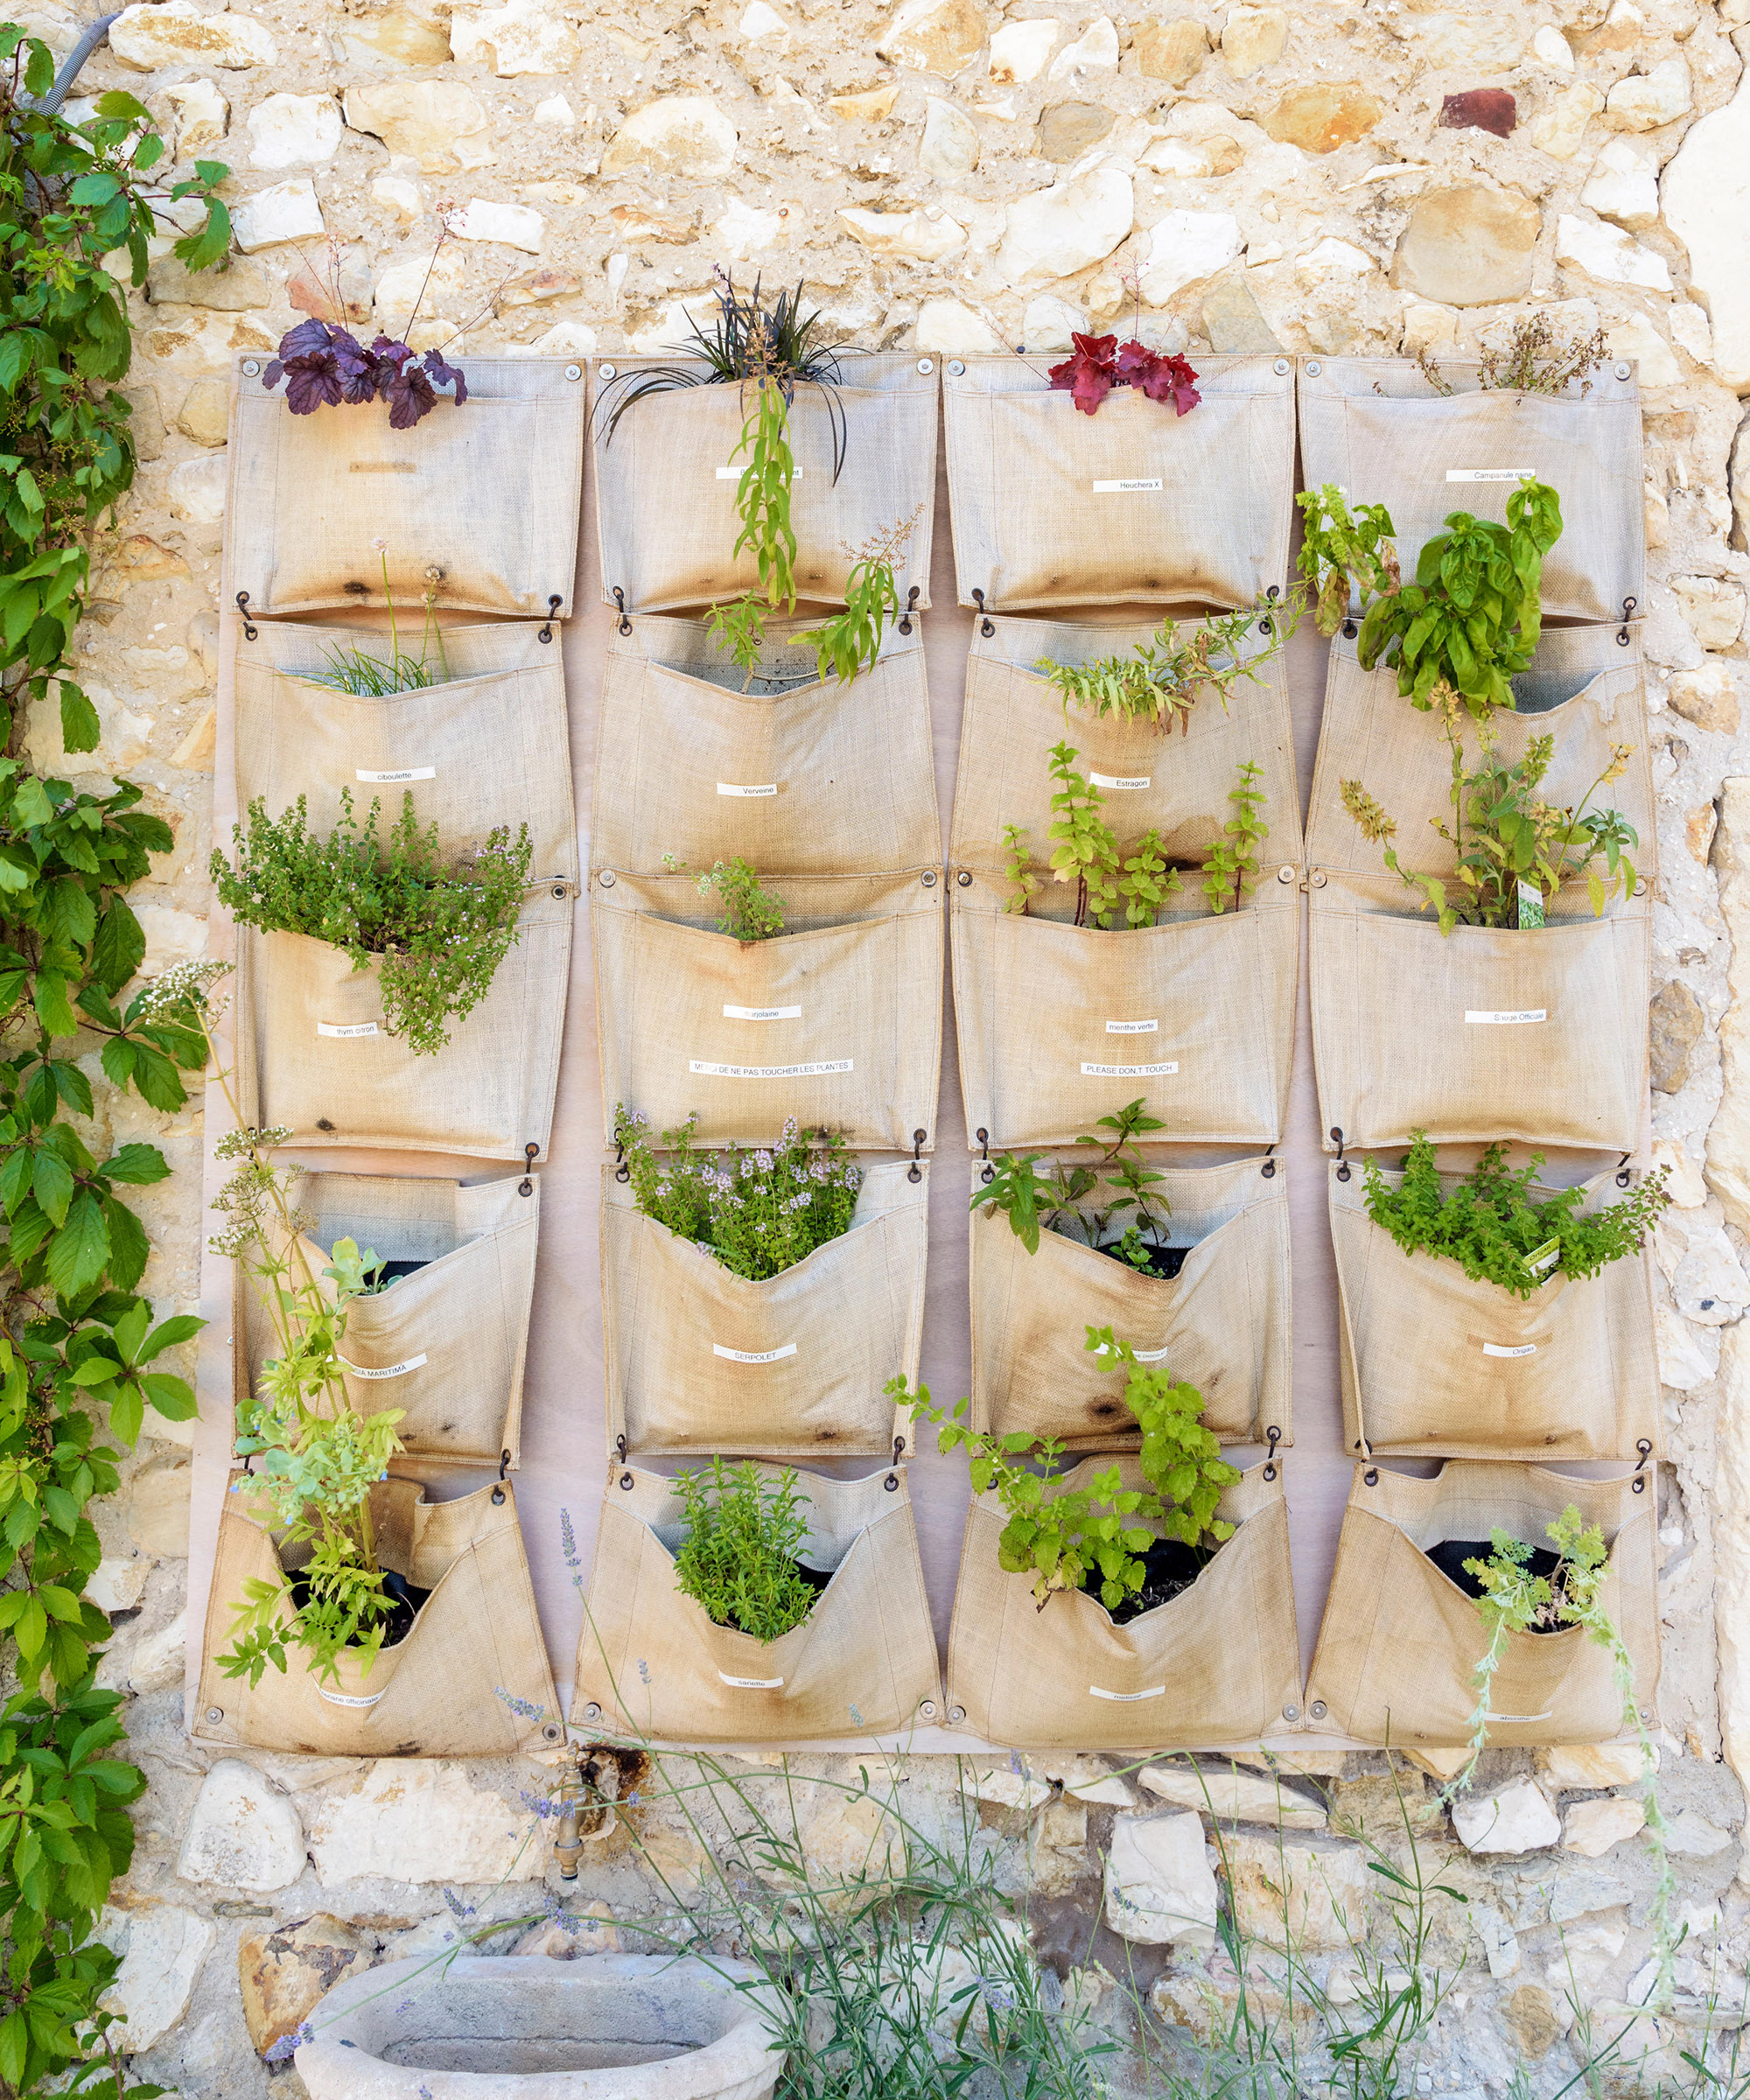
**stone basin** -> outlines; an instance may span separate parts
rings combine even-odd
[[[296,2050],[296,2065],[311,2100],[770,2100],[784,2054],[773,2042],[758,1998],[738,1985],[759,1982],[762,1972],[739,1961],[614,1954],[563,1960],[541,1956],[395,1961],[347,1978],[323,1998],[309,2018],[314,2037]]]

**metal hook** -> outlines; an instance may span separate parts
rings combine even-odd
[[[982,1126],[974,1132],[982,1147],[980,1156],[981,1180],[987,1185],[995,1179],[996,1170],[989,1162],[989,1130]]]
[[[1344,639],[1354,640],[1358,633],[1356,623],[1351,619],[1346,619],[1342,625],[1341,632]]]
[[[1620,629],[1616,637],[1619,646],[1628,647],[1631,639],[1627,622],[1635,609],[1639,599],[1631,596],[1622,600],[1622,617],[1624,624]]]
[[[914,584],[910,589],[906,606],[898,623],[898,632],[908,635],[913,632],[912,616],[920,593],[920,586]]]
[[[622,1473],[618,1484],[622,1491],[631,1492],[635,1484],[634,1477],[629,1470]]]
[[[975,589],[971,594],[982,616],[978,633],[985,638],[992,637],[996,632],[993,622],[990,620],[985,606],[984,593],[982,589]]]
[[[920,1157],[921,1146],[928,1136],[927,1130],[920,1128],[914,1130],[914,1153],[907,1177],[908,1180],[914,1183],[920,1182],[923,1177]]]
[[[892,1493],[898,1490],[900,1483],[897,1473],[891,1472],[885,1477],[884,1487],[886,1492]]]
[[[1344,1134],[1340,1127],[1333,1126],[1330,1130],[1330,1138],[1336,1143],[1338,1150],[1338,1159],[1336,1179],[1347,1184],[1352,1178],[1352,1172],[1344,1157],[1345,1146]]]
[[[552,620],[563,600],[559,594],[550,595],[548,620],[537,632],[537,640],[544,644],[550,644],[553,638]]]
[[[1628,1164],[1631,1155],[1625,1151],[1621,1155],[1614,1179],[1617,1186],[1623,1188],[1628,1187],[1632,1178]]]
[[[894,1437],[892,1447],[892,1462],[897,1466],[905,1449],[906,1440],[903,1435]]]
[[[532,1168],[540,1149],[536,1143],[531,1142],[524,1147],[526,1168],[525,1175],[519,1186],[518,1193],[525,1198],[533,1193]]]
[[[1631,1482],[1632,1492],[1641,1494],[1645,1492],[1647,1477],[1643,1472],[1652,1452],[1652,1446],[1649,1440],[1643,1438],[1636,1442],[1637,1461],[1634,1475]]]
[[[498,1484],[494,1486],[491,1498],[494,1506],[501,1506],[507,1499],[502,1484],[510,1463],[511,1453],[508,1448],[501,1449],[498,1476]]]
[[[627,1455],[627,1438],[625,1433],[621,1432],[615,1438],[615,1446],[617,1455],[623,1464]]]
[[[1267,1430],[1267,1440],[1269,1446],[1269,1454],[1264,1469],[1263,1477],[1266,1481],[1274,1480],[1278,1476],[1276,1447],[1283,1433],[1278,1426],[1273,1424]]]
[[[621,636],[629,636],[633,631],[631,623],[626,611],[624,591],[622,587],[615,586],[612,592],[620,616],[616,630]]]
[[[1267,1148],[1260,1170],[1262,1178],[1268,1180],[1274,1178],[1277,1171],[1277,1164],[1273,1158],[1274,1143]]]
[[[235,597],[235,603],[244,623],[244,634],[247,640],[253,640],[258,638],[258,629],[253,623],[248,611],[250,595],[247,591],[240,591]]]
[[[1364,1484],[1373,1488],[1378,1484],[1379,1474],[1376,1467],[1369,1467],[1363,1476]]]

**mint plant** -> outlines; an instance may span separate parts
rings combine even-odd
[[[729,1468],[718,1454],[708,1471],[682,1473],[674,1483],[682,1500],[685,1536],[675,1558],[676,1582],[681,1592],[699,1604],[714,1623],[736,1628],[764,1642],[774,1642],[809,1617],[818,1592],[799,1570],[796,1558],[808,1542],[808,1496],[800,1490],[797,1470],[786,1466],[774,1479],[748,1460]]]
[[[1105,1241],[1115,1218],[1133,1212],[1125,1236],[1124,1256],[1139,1268],[1147,1263],[1141,1231],[1159,1232],[1170,1213],[1170,1205],[1156,1188],[1166,1174],[1148,1166],[1135,1141],[1164,1124],[1145,1112],[1145,1097],[1138,1097],[1114,1114],[1099,1119],[1099,1126],[1112,1135],[1082,1134],[1077,1143],[1099,1147],[1102,1154],[1097,1168],[1054,1160],[1046,1177],[1035,1172],[1043,1154],[1002,1154],[992,1165],[992,1178],[972,1193],[970,1209],[987,1205],[1003,1213],[1030,1255],[1037,1253],[1041,1226],[1097,1248]],[[1102,1205],[1083,1208],[1083,1200],[1103,1183],[1124,1192]]]

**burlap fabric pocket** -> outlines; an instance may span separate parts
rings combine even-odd
[[[1077,410],[1068,391],[1051,389],[1032,359],[972,356],[944,376],[947,456],[960,604],[997,610],[1123,603],[1249,606],[1286,580],[1295,453],[1292,376],[1284,361],[1264,357],[1199,358],[1200,405],[1185,416],[1128,388],[1115,388],[1091,417]]]
[[[934,1722],[941,1710],[937,1657],[904,1467],[844,1481],[804,1473],[801,1485],[812,1502],[805,1560],[832,1576],[805,1621],[770,1643],[717,1623],[676,1586],[674,1557],[682,1540],[681,1500],[663,1477],[624,1467],[612,1474],[603,1505],[578,1652],[572,1719],[582,1729],[610,1728],[667,1741],[794,1743],[813,1739],[862,1736]]]
[[[312,1221],[298,1246],[312,1277],[321,1282],[335,1241],[347,1236],[386,1263],[422,1264],[350,1304],[343,1348],[347,1399],[361,1415],[394,1406],[405,1410],[396,1433],[410,1453],[438,1464],[518,1463],[524,1362],[535,1275],[540,1188],[533,1175],[469,1185],[450,1179],[312,1173],[300,1178],[290,1200]],[[234,1325],[237,1391],[253,1389],[263,1362],[279,1349],[267,1311],[238,1264],[234,1278]]]
[[[562,1718],[538,1618],[511,1486],[508,1480],[452,1501],[427,1503],[419,1482],[394,1476],[371,1495],[380,1562],[430,1594],[403,1641],[380,1653],[368,1673],[341,1657],[339,1683],[320,1683],[290,1647],[284,1676],[269,1664],[258,1685],[223,1674],[217,1658],[233,1646],[233,1612],[250,1579],[277,1581],[283,1568],[299,1565],[308,1548],[290,1548],[284,1564],[273,1533],[245,1511],[249,1480],[240,1473],[222,1516],[205,1626],[194,1736],[202,1741],[324,1756],[500,1756],[541,1750],[564,1739]]]
[[[733,554],[741,527],[734,499],[749,455],[736,455],[744,424],[756,405],[753,390],[723,382],[681,387],[639,400],[608,430],[620,402],[642,370],[689,363],[683,355],[616,357],[612,382],[596,367],[593,440],[604,598],[623,610],[652,612],[704,605],[753,589],[760,580],[752,554]],[[860,550],[902,521],[914,520],[895,571],[900,601],[928,608],[936,448],[937,380],[912,354],[845,353],[839,357],[843,385],[798,384],[791,404],[788,440],[795,464],[789,519],[798,543],[794,570],[799,600],[813,605],[842,605],[846,578]],[[834,417],[829,395],[843,416],[843,466],[834,478]]]
[[[1419,550],[1456,510],[1504,523],[1508,500],[1527,472],[1558,490],[1564,530],[1544,559],[1540,592],[1544,618],[1600,622],[1621,620],[1627,601],[1645,602],[1642,438],[1638,383],[1625,366],[1606,364],[1559,396],[1478,388],[1479,365],[1441,363],[1442,379],[1454,391],[1441,398],[1415,364],[1401,358],[1301,360],[1298,385],[1300,449],[1305,486],[1336,484],[1351,504],[1383,501],[1392,517],[1403,573],[1413,577]]]
[[[384,561],[390,598],[402,614],[415,612],[435,588],[440,608],[557,618],[570,615],[582,488],[585,384],[579,360],[475,355],[464,358],[469,399],[458,408],[446,393],[411,430],[390,430],[387,404],[323,406],[307,416],[290,413],[284,388],[265,391],[256,357],[240,360],[231,414],[225,591],[247,594],[247,616],[384,604]]]
[[[767,877],[797,872],[849,872],[937,864],[941,845],[920,622],[887,627],[877,664],[848,685],[818,678],[815,651],[797,640],[808,621],[773,621],[749,691],[738,668],[713,647],[704,622],[647,616],[611,634],[603,690],[591,838],[592,865],[657,874],[669,854],[699,872],[740,855]]]
[[[1353,1150],[1403,1143],[1421,1129],[1437,1142],[1508,1140],[1632,1152],[1639,1143],[1647,1089],[1650,927],[1644,900],[1633,911],[1594,920],[1581,888],[1551,903],[1550,924],[1530,932],[1459,926],[1443,938],[1432,916],[1405,914],[1396,879],[1336,875],[1315,867],[1311,878],[1310,960],[1312,1028],[1322,1127]]]
[[[1230,797],[1246,760],[1260,766],[1269,864],[1296,863],[1300,858],[1298,799],[1284,663],[1280,655],[1235,684],[1226,710],[1213,690],[1203,689],[1181,732],[1112,715],[1102,718],[1069,707],[1037,667],[1044,661],[1080,666],[1115,656],[1126,660],[1157,631],[1146,625],[1000,619],[976,624],[968,666],[950,854],[953,864],[990,874],[1006,868],[1005,825],[1026,829],[1033,861],[1048,861],[1054,783],[1047,770],[1053,746],[1067,741],[1079,752],[1078,768],[1105,796],[1104,816],[1124,847],[1151,828],[1159,831],[1167,857],[1200,862],[1235,815]],[[1270,645],[1255,622],[1243,646],[1252,656]],[[1180,626],[1180,644],[1202,623],[1190,620]],[[1180,879],[1194,893],[1200,877],[1186,872]]]
[[[1257,1742],[1299,1704],[1299,1662],[1282,1468],[1272,1462],[1252,1468],[1222,1496],[1220,1515],[1238,1527],[1187,1591],[1121,1626],[1088,1591],[1058,1592],[1040,1610],[1028,1576],[1001,1570],[998,1546],[1004,1519],[993,1494],[976,1498],[969,1513],[954,1610],[948,1674],[949,1722],[990,1741],[1030,1746],[1117,1750]],[[1068,1478],[1077,1485],[1113,1461],[1089,1456]],[[1126,1488],[1144,1486],[1134,1459],[1119,1462]]]
[[[522,908],[518,940],[500,963],[486,994],[465,1019],[451,1021],[449,1045],[433,1054],[415,1056],[403,1037],[387,1034],[378,963],[355,972],[344,951],[309,936],[237,928],[238,988],[236,1054],[241,1102],[248,1120],[259,1127],[289,1127],[300,1147],[362,1147],[517,1159],[544,1155],[550,1128],[564,1018],[574,903],[569,892],[558,899],[540,892]]]
[[[696,1112],[699,1141],[774,1138],[792,1116],[802,1128],[839,1130],[853,1147],[910,1151],[932,1144],[940,1056],[942,945],[939,874],[932,868],[915,874],[778,878],[788,931],[780,936],[746,943],[712,929],[718,911],[688,877],[632,878],[605,870],[592,887],[605,1131],[611,1144],[615,1103],[643,1114],[654,1131],[677,1127]]]
[[[1455,1261],[1426,1253],[1407,1254],[1368,1214],[1361,1174],[1343,1182],[1330,1166],[1329,1206],[1338,1275],[1346,1442],[1359,1453],[1552,1460],[1626,1459],[1651,1455],[1658,1445],[1658,1375],[1648,1252],[1612,1262],[1590,1281],[1556,1274],[1525,1300],[1487,1280],[1471,1281]],[[1621,1198],[1614,1173],[1586,1183],[1588,1211]],[[1555,1192],[1534,1187],[1533,1200]]]
[[[900,1373],[914,1382],[920,1340],[928,1233],[928,1180],[924,1170],[893,1162],[866,1167],[849,1228],[774,1278],[743,1278],[638,1209],[632,1188],[603,1168],[601,1229],[603,1311],[611,1455],[724,1453],[773,1457],[894,1456],[896,1438],[910,1441],[910,1422],[882,1395],[885,1383]]]
[[[454,631],[465,639],[444,641],[451,676],[445,682],[382,696],[350,695],[311,683],[298,674],[324,671],[335,648],[358,648],[387,660],[389,644],[383,630],[287,623],[260,624],[252,641],[239,630],[235,656],[236,780],[240,810],[259,796],[276,819],[304,794],[312,831],[325,837],[340,821],[341,789],[349,790],[360,817],[380,798],[387,830],[410,793],[422,829],[436,824],[443,851],[451,857],[483,845],[494,827],[529,828],[532,878],[576,882],[578,858],[564,678],[557,639],[543,646],[526,622]],[[403,653],[417,650],[419,637],[403,621],[397,639]]]
[[[1060,1231],[1042,1230],[1037,1253],[1030,1256],[1003,1214],[985,1205],[970,1214],[973,1427],[1060,1438],[1069,1447],[1132,1448],[1140,1436],[1124,1400],[1124,1373],[1100,1370],[1086,1344],[1088,1326],[1110,1327],[1147,1362],[1196,1386],[1205,1398],[1204,1424],[1228,1442],[1292,1441],[1291,1305],[1286,1170],[1279,1162],[1253,1158],[1220,1166],[1167,1169],[1154,1189],[1172,1206],[1164,1236],[1190,1251],[1174,1278],[1149,1275]],[[1095,1208],[1117,1193],[1103,1184],[1083,1200]],[[1114,1238],[1128,1220],[1121,1213],[1112,1222]]]
[[[1549,1550],[1547,1526],[1573,1504],[1586,1522],[1600,1524],[1611,1552],[1602,1604],[1634,1662],[1634,1701],[1651,1723],[1659,1671],[1656,1486],[1651,1470],[1616,1480],[1582,1480],[1530,1466],[1453,1460],[1428,1480],[1357,1465],[1339,1543],[1338,1557],[1307,1689],[1310,1712],[1333,1728],[1369,1743],[1462,1745],[1471,1738],[1477,1668],[1490,1644],[1476,1601],[1426,1558],[1427,1550],[1447,1540],[1488,1540],[1495,1528]],[[1493,1682],[1488,1743],[1496,1747],[1606,1741],[1623,1732],[1624,1713],[1609,1652],[1578,1626],[1550,1633],[1510,1632]]]
[[[1005,912],[1006,886],[958,870],[953,893],[954,992],[963,1101],[973,1142],[1002,1149],[1024,1144],[1072,1144],[1100,1118],[1139,1095],[1164,1124],[1157,1142],[1201,1139],[1245,1144],[1272,1144],[1280,1138],[1291,1068],[1298,934],[1292,867],[1284,883],[1265,872],[1255,901],[1241,911],[1168,921],[1146,929],[1101,931]]]
[[[1306,858],[1312,867],[1376,876],[1382,865],[1380,845],[1367,840],[1341,804],[1342,783],[1356,779],[1397,823],[1392,847],[1410,871],[1448,877],[1456,866],[1456,852],[1433,825],[1458,829],[1451,796],[1451,752],[1436,714],[1420,712],[1398,693],[1395,671],[1362,672],[1355,658],[1356,640],[1338,635],[1331,645],[1324,709],[1307,830]],[[1554,736],[1553,759],[1537,794],[1553,807],[1578,807],[1613,760],[1613,746],[1631,746],[1634,751],[1620,778],[1592,792],[1586,808],[1620,809],[1640,840],[1630,857],[1648,887],[1657,874],[1657,836],[1639,627],[1617,626],[1547,630],[1529,670],[1513,682],[1518,711],[1495,710],[1489,720],[1496,757],[1505,766],[1518,764],[1534,738]],[[1482,761],[1475,725],[1466,717],[1466,769]],[[1606,909],[1626,908],[1618,898]]]

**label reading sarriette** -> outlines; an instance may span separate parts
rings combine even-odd
[[[361,1379],[372,1381],[396,1378],[408,1374],[425,1365],[429,1360],[424,1352],[390,1366],[374,1368],[367,1368],[354,1364],[344,1358],[339,1359],[352,1375]]]
[[[1137,1035],[1158,1032],[1158,1018],[1150,1018],[1142,1020],[1124,1021],[1108,1020],[1105,1024],[1105,1032],[1110,1034],[1126,1035]]]
[[[1130,1703],[1151,1699],[1164,1696],[1166,1689],[1165,1685],[1129,1692],[1117,1691],[1090,1684],[1088,1695],[1100,1699],[1120,1703]]]
[[[1094,480],[1092,484],[1093,493],[1143,493],[1161,491],[1164,485],[1160,478],[1136,478],[1124,480]]]
[[[1176,1075],[1180,1068],[1176,1061],[1125,1065],[1082,1061],[1080,1067],[1081,1075],[1102,1078],[1127,1078]]]
[[[1536,470],[1530,466],[1510,466],[1507,467],[1447,469],[1444,477],[1448,483],[1461,482],[1476,483],[1496,482],[1516,482],[1525,478],[1536,476]]]
[[[1147,790],[1152,785],[1152,776],[1110,776],[1090,769],[1088,778],[1094,785],[1106,790],[1121,791]]]
[[[1522,1010],[1466,1010],[1465,1015],[1466,1024],[1509,1026],[1546,1023],[1548,1017],[1547,1009]]]
[[[317,1021],[316,1027],[318,1037],[343,1040],[350,1040],[377,1036],[380,1032],[378,1022],[374,1021],[348,1025],[337,1025]]]
[[[778,784],[738,784],[719,781],[715,784],[718,795],[738,798],[760,798],[775,797],[779,791]]]
[[[744,1364],[761,1365],[795,1356],[798,1352],[798,1345],[790,1343],[763,1352],[746,1352],[716,1344],[712,1344],[712,1353],[716,1357]]]
[[[355,776],[360,782],[371,784],[387,784],[435,780],[436,769],[433,766],[386,770],[355,768]]]
[[[1536,1354],[1537,1344],[1527,1344],[1513,1346],[1497,1344],[1485,1341],[1481,1345],[1483,1354],[1487,1356],[1505,1359],[1522,1359]]]
[[[801,1018],[802,1009],[800,1004],[766,1007],[750,1007],[725,1003],[722,1010],[724,1018],[748,1021],[770,1021]]]
[[[696,1060],[690,1060],[689,1070],[692,1074],[757,1080],[805,1078],[851,1073],[855,1061],[848,1059],[767,1067],[747,1066]]]

